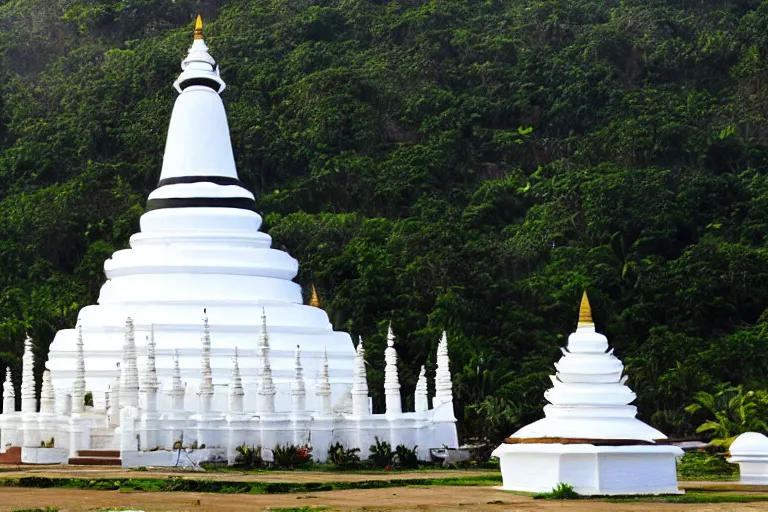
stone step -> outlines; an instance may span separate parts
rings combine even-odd
[[[87,457],[110,458],[120,458],[120,450],[77,450],[77,457]]]
[[[73,457],[68,459],[68,464],[73,465],[103,466],[121,466],[121,458],[101,457],[83,457],[79,456],[77,457]]]
[[[5,453],[0,454],[0,464],[21,464],[21,447],[9,447]]]

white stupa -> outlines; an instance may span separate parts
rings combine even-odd
[[[277,389],[276,411],[290,411],[296,345],[300,345],[304,373],[307,378],[307,411],[316,409],[314,386],[323,365],[323,352],[327,348],[333,406],[349,401],[353,372],[354,346],[348,334],[334,331],[324,310],[303,304],[300,286],[291,280],[297,275],[298,262],[287,253],[271,248],[271,236],[259,231],[262,222],[253,195],[238,178],[225,110],[220,95],[226,86],[202,36],[202,22],[198,19],[193,42],[174,87],[179,92],[170,121],[161,175],[157,188],[149,196],[146,213],[140,218],[140,232],[131,236],[129,249],[117,251],[105,264],[106,282],[101,289],[98,304],[82,308],[77,319],[83,333],[87,390],[93,393],[96,409],[103,407],[105,394],[118,377],[126,317],[133,317],[140,368],[148,356],[145,337],[154,326],[157,376],[163,386],[158,395],[158,409],[169,409],[174,351],[179,353],[181,379],[187,383],[188,404],[194,404],[200,381],[200,328],[204,307],[210,322],[214,409],[226,410],[233,351],[237,346],[246,404],[257,400],[260,354],[257,347],[263,307],[269,330],[271,372]],[[76,375],[76,330],[59,330],[51,346],[47,366],[58,389],[70,389]]]
[[[609,347],[605,336],[596,332],[587,295],[583,293],[577,330],[569,336],[567,348],[563,349],[563,357],[555,365],[557,373],[551,377],[554,386],[544,395],[550,403],[544,408],[545,418],[520,429],[492,453],[500,459],[505,489],[534,492],[548,492],[562,482],[572,485],[578,493],[587,495],[610,494],[646,494],[679,493],[676,477],[676,457],[682,456],[682,450],[664,443],[666,436],[636,418],[637,408],[629,404],[637,397],[626,385],[626,377],[622,376],[624,367]]]

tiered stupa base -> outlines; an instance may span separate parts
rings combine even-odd
[[[491,454],[500,459],[504,489],[531,492],[549,492],[562,483],[572,486],[579,495],[599,495],[680,494],[677,484],[676,459],[684,454],[681,449],[667,444],[665,435],[636,418],[637,409],[629,404],[637,397],[626,384],[623,365],[610,348],[606,337],[595,330],[588,299],[585,292],[580,308],[577,330],[569,336],[567,347],[563,349],[563,356],[555,365],[557,373],[551,377],[553,385],[544,395],[550,403],[544,408],[545,418],[519,429]]]
[[[522,443],[518,444],[503,444],[494,451],[493,455],[499,458],[503,479],[503,489],[528,492],[550,492],[562,482],[571,485],[577,493],[584,495],[682,494],[677,486],[676,467],[676,458],[683,454],[679,448],[667,445],[649,445],[597,446],[593,444],[577,444]]]

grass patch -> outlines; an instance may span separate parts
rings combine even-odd
[[[738,465],[728,463],[723,455],[710,455],[704,452],[689,452],[684,455],[678,463],[677,468],[678,479],[682,481],[700,480],[711,481],[727,481],[739,479],[739,472]]]
[[[105,490],[127,492],[197,492],[231,494],[282,494],[359,489],[373,489],[399,487],[432,486],[492,486],[501,484],[501,476],[496,474],[456,478],[427,478],[380,480],[370,480],[351,482],[242,482],[231,481],[187,479],[176,477],[171,477],[164,479],[121,478],[113,479],[59,478],[34,476],[15,478],[0,478],[0,487],[51,488],[70,488],[88,490]]]
[[[764,502],[768,501],[768,495],[762,494],[746,494],[715,492],[700,491],[689,491],[682,495],[671,495],[657,496],[637,497],[629,496],[603,497],[600,501],[620,503],[640,503],[644,502],[655,503],[703,504],[716,503],[733,503]],[[587,498],[588,499],[600,499],[598,498]]]

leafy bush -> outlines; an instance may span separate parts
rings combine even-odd
[[[372,462],[376,467],[387,468],[391,466],[393,457],[393,454],[391,446],[388,442],[382,441],[376,436],[374,445],[371,445],[369,449],[370,453],[368,460]]]
[[[567,500],[581,499],[581,495],[575,492],[574,487],[561,481],[551,492],[538,494],[533,497],[536,499]]]
[[[237,466],[249,468],[261,468],[265,465],[261,455],[261,447],[250,447],[245,444],[243,444],[235,448],[238,454],[235,460],[235,465]]]
[[[711,434],[710,446],[716,451],[723,451],[728,449],[730,445],[737,436],[746,432],[765,432],[768,428],[768,394],[765,390],[747,391],[741,386],[733,387],[728,386],[719,388],[714,394],[699,392],[694,395],[694,403],[686,407],[686,411],[693,414],[703,413],[708,419],[699,425],[695,432]]]
[[[710,455],[703,452],[692,452],[686,454],[682,457],[677,465],[677,472],[679,480],[733,480],[738,478],[739,473],[738,466],[727,462],[723,454]]]
[[[290,469],[304,466],[312,461],[311,448],[307,446],[296,446],[292,444],[277,445],[273,450],[274,456],[274,464],[276,468]]]
[[[393,456],[393,462],[399,467],[409,469],[414,469],[418,468],[418,456],[416,451],[418,447],[416,446],[412,449],[409,448],[402,444],[400,444],[395,449]]]
[[[347,449],[340,443],[338,442],[334,445],[330,445],[328,451],[328,461],[334,465],[342,469],[346,469],[358,467],[361,461],[358,455],[361,449],[357,448]]]

